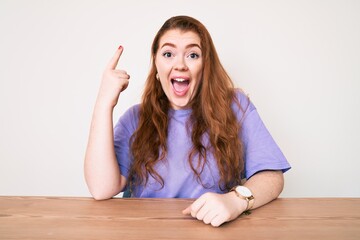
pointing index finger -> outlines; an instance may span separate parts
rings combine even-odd
[[[107,68],[113,70],[115,69],[121,56],[123,51],[123,47],[121,46],[119,46],[119,47],[112,58],[108,64]]]

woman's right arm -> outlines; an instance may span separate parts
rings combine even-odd
[[[101,200],[110,198],[116,195],[123,190],[126,184],[126,178],[121,175],[114,148],[113,120],[113,110],[118,101],[120,93],[127,88],[130,76],[123,70],[116,70],[117,64],[124,49],[120,46],[104,71],[99,92],[97,98],[92,118],[87,149],[86,150],[84,166],[85,179],[91,194],[97,200]]]

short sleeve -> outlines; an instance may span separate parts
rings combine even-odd
[[[114,128],[114,145],[116,156],[120,169],[121,174],[128,179],[129,172],[131,165],[132,161],[132,157],[130,149],[130,139],[137,127],[138,121],[138,112],[139,106],[135,105],[124,113],[120,118]]]
[[[246,97],[240,95],[240,100],[242,107],[246,112],[242,111],[242,116],[239,116],[239,110],[238,113],[238,117],[241,121],[242,126],[241,137],[244,145],[245,155],[245,178],[249,178],[258,172],[266,170],[280,170],[285,172],[291,168],[286,158],[278,146],[265,126],[252,102]],[[244,102],[248,102],[245,105]]]

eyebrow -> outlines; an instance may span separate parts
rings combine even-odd
[[[186,45],[186,49],[194,47],[198,47],[201,51],[201,48],[198,44],[194,43]],[[176,45],[172,43],[165,43],[160,47],[162,48],[166,46],[170,46],[171,47],[176,48]]]

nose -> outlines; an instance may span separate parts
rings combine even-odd
[[[184,58],[182,57],[178,57],[175,63],[174,68],[175,70],[182,71],[187,71],[188,69],[187,65]]]

